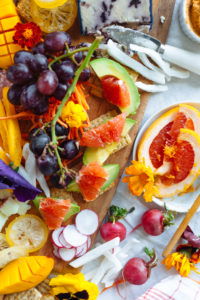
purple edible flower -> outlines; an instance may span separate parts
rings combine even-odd
[[[33,186],[19,174],[12,169],[7,165],[0,159],[0,189],[12,189],[14,190],[14,194],[17,199],[22,202],[24,202],[28,200],[33,200],[41,191]]]

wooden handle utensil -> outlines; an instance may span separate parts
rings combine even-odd
[[[167,257],[171,252],[174,247],[182,235],[184,231],[200,205],[200,195],[199,195],[188,212],[185,216],[183,220],[178,228],[174,234],[172,238],[168,244],[165,248],[162,254],[164,256],[162,257]]]

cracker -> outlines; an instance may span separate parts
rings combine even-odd
[[[37,284],[36,288],[40,293],[44,295],[49,293],[49,292],[51,288],[49,285],[50,279],[46,278],[45,280],[38,285]]]
[[[100,125],[106,120],[110,118],[112,118],[116,116],[117,114],[118,113],[114,110],[112,111],[110,111],[93,120],[92,119],[90,127],[86,128],[85,129],[85,130],[89,130],[99,126]]]
[[[30,289],[29,290],[17,293],[15,293],[8,295],[4,296],[4,300],[41,300],[42,296],[42,294],[34,288]]]
[[[2,268],[8,264],[10,262],[14,260],[19,258],[20,257],[24,257],[28,254],[26,249],[20,246],[12,246],[14,247],[10,247],[1,251],[0,252],[0,268]]]
[[[30,5],[30,0],[20,0],[18,3],[17,8],[19,15],[25,19],[25,20],[29,22],[33,21],[32,19]]]
[[[6,239],[6,238],[5,234],[1,233],[0,234],[0,251],[6,249],[10,247]]]
[[[50,295],[43,295],[41,299],[42,300],[53,300],[56,298],[54,296]]]

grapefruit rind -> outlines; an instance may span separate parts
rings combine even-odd
[[[194,126],[194,130],[200,135],[200,113],[197,109],[192,106],[185,104],[180,104],[179,107],[180,107],[179,111],[184,113],[186,117],[191,119],[193,122]]]
[[[158,194],[155,194],[156,197],[161,198],[171,197],[175,195],[176,194],[185,192],[193,183],[199,175],[200,173],[200,136],[194,131],[189,129],[181,128],[180,133],[178,137],[178,142],[182,141],[186,141],[189,142],[192,147],[195,154],[194,161],[194,165],[189,174],[185,179],[180,182],[176,184],[170,185],[164,185],[162,182],[158,181],[155,185],[158,190]]]

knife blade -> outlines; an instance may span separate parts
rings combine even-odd
[[[102,31],[107,38],[111,38],[112,40],[125,46],[129,49],[131,49],[131,44],[135,44],[144,47],[149,48],[161,54],[163,59],[180,67],[188,70],[199,75],[200,75],[200,56],[199,54],[182,49],[169,45],[163,45],[160,41],[153,37],[149,35],[132,29],[120,26],[110,25],[112,26],[105,27]]]

